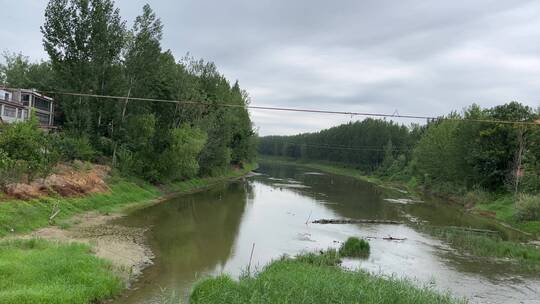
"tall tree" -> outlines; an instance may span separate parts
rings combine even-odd
[[[125,24],[121,19],[118,9],[114,7],[114,2],[110,0],[50,0],[45,12],[45,24],[41,27],[44,47],[50,58],[53,69],[57,76],[57,87],[64,90],[87,93],[98,93],[105,94],[113,91],[110,85],[115,83],[117,76],[115,65],[119,63],[125,35]],[[99,114],[103,104],[96,102],[90,103],[88,99],[81,97],[72,98],[61,97],[59,104],[64,112],[68,127],[80,131],[86,131],[90,133],[101,123]]]

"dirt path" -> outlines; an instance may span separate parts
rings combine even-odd
[[[94,253],[99,257],[103,258],[113,263],[119,274],[127,283],[132,282],[135,278],[139,276],[144,268],[152,264],[153,254],[149,247],[145,244],[144,233],[146,229],[126,227],[112,224],[111,221],[122,216],[118,214],[114,215],[103,215],[96,212],[91,212],[75,217],[70,221],[74,224],[69,228],[63,229],[56,226],[46,227],[25,235],[18,238],[39,238],[64,242],[78,242],[90,244]]]

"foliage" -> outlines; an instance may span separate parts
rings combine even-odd
[[[342,244],[339,250],[339,255],[346,257],[365,257],[369,256],[370,251],[370,247],[369,243],[365,240],[354,237],[349,237],[346,242]]]
[[[70,303],[79,304],[98,302],[118,294],[124,286],[121,280],[116,276],[110,264],[94,256],[89,246],[75,243],[64,244],[35,239],[21,240],[4,241],[0,243],[0,303]]]
[[[49,62],[43,61],[36,63],[30,62],[29,58],[21,54],[12,53],[14,54],[6,53],[3,54],[5,64],[0,64],[0,83],[4,84],[10,87],[21,88],[27,88],[46,89],[51,87],[54,82],[54,78],[51,66]]]
[[[533,109],[516,102],[511,102],[506,104],[484,109],[474,104],[467,108],[461,113],[453,112],[446,116],[431,120],[424,126],[414,125],[407,127],[383,120],[366,119],[360,122],[350,123],[318,132],[287,136],[269,136],[260,138],[259,152],[265,155],[290,157],[302,162],[330,163],[334,167],[326,170],[347,171],[338,167],[342,165],[349,166],[348,170],[359,169],[359,172],[347,172],[348,175],[360,176],[370,174],[374,176],[372,180],[382,179],[386,182],[399,182],[413,188],[421,188],[430,192],[458,199],[470,206],[479,203],[485,204],[493,199],[485,193],[501,194],[512,192],[535,194],[540,194],[540,127],[536,125],[510,123],[504,121],[525,122],[539,121],[540,109]],[[512,207],[510,214],[509,219],[514,217],[516,209]],[[520,218],[527,217],[521,213]]]
[[[518,199],[516,205],[517,212],[516,215],[519,220],[526,221],[540,221],[540,195],[521,194]]]
[[[382,166],[388,169],[399,155],[408,158],[416,136],[405,127],[388,121],[371,119],[369,118],[364,120],[335,127],[315,133],[309,133],[292,136],[268,136],[260,139],[259,150],[261,154],[292,157],[297,159],[318,160],[346,163],[368,172],[373,172]]]
[[[39,128],[35,115],[28,121],[2,125],[0,131],[0,149],[2,152],[2,166],[7,170],[20,170],[20,174],[27,176],[30,182],[33,178],[42,174],[48,173],[56,161],[56,155],[53,148],[49,144],[45,135]]]
[[[193,178],[197,175],[199,167],[197,160],[197,158],[206,143],[206,134],[200,130],[184,124],[182,127],[173,129],[169,132],[170,140],[169,139],[170,145],[161,155],[159,159],[159,173],[173,180]]]
[[[244,277],[237,281],[223,275],[201,281],[194,288],[190,298],[190,303],[199,304],[223,303],[324,303],[462,303],[450,296],[438,294],[427,287],[423,288],[417,287],[408,281],[374,276],[362,271],[345,271],[337,267],[323,263],[313,262],[312,258],[299,257],[295,259],[286,258],[272,262],[261,272],[254,277]]]
[[[90,161],[95,159],[97,153],[93,147],[88,137],[84,135],[63,133],[60,133],[49,136],[50,140],[61,156],[62,160],[67,161],[79,160],[84,161]]]

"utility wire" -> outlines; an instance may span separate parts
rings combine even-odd
[[[33,91],[43,94],[61,95],[77,97],[85,97],[101,99],[109,99],[127,101],[125,100],[138,101],[161,102],[168,103],[214,106],[260,110],[262,110],[296,112],[324,114],[331,114],[353,116],[375,117],[392,118],[418,119],[433,120],[448,120],[472,122],[485,123],[513,124],[518,125],[540,125],[540,119],[536,121],[521,121],[499,120],[477,119],[469,119],[445,117],[440,117],[416,115],[401,115],[397,113],[391,114],[364,112],[337,111],[313,109],[299,108],[277,107],[233,104],[215,103],[204,101],[171,100],[165,99],[145,98],[107,95],[79,93],[55,91],[44,91],[37,90]],[[5,89],[12,90],[18,90],[15,88],[2,87]]]
[[[363,151],[367,151],[386,152],[386,149],[382,148],[377,148],[366,146],[358,146],[354,147],[337,145],[321,145],[302,143],[283,142],[283,145],[304,146],[309,147],[320,148],[329,149],[344,150]],[[392,151],[401,151],[403,152],[410,151],[413,149],[393,148],[392,147]]]

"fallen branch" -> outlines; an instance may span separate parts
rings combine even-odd
[[[379,220],[357,219],[320,219],[312,222],[312,223],[317,224],[349,224],[362,223],[383,224],[402,224],[402,222],[390,220]]]

